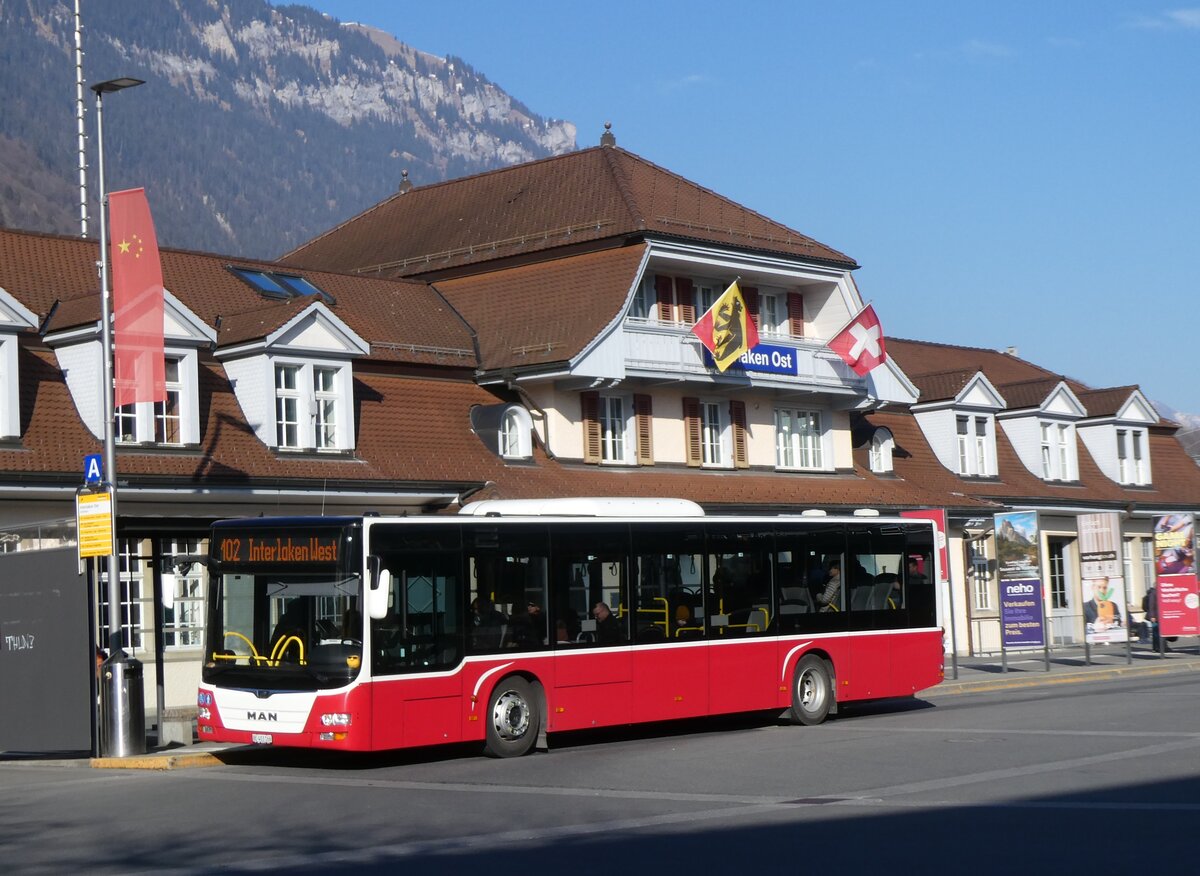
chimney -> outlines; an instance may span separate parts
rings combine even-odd
[[[1004,353],[1006,355],[1016,357],[1018,356],[1018,348],[1015,346],[1009,346],[1005,348]]]
[[[399,188],[399,192],[402,194],[406,193],[413,188],[413,183],[408,178],[408,170],[406,169],[402,171],[402,179]]]
[[[611,133],[612,121],[606,121],[604,125],[605,131],[600,140],[600,145],[603,147],[614,147],[616,144],[615,136]]]

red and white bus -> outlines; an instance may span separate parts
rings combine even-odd
[[[697,504],[679,500],[572,499],[480,502],[446,517],[265,518],[217,522],[211,533],[206,655],[198,701],[201,740],[363,751],[478,740],[492,756],[521,756],[559,731],[780,708],[804,725],[820,723],[843,702],[912,695],[943,678],[943,638],[936,617],[934,531],[930,522],[872,515],[706,516]]]

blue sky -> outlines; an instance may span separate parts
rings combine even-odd
[[[310,0],[308,4],[342,20],[375,25],[421,51],[458,55],[540,115],[576,123],[580,147],[594,145],[610,119],[619,145],[853,256],[863,267],[855,275],[864,299],[873,302],[888,335],[999,349],[1013,346],[1027,360],[1097,387],[1138,383],[1152,401],[1200,415],[1196,330],[1200,268],[1200,7],[1112,0],[885,2],[712,2],[708,0],[400,3],[389,0]]]

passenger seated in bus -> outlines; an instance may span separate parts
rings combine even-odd
[[[485,596],[477,596],[471,602],[472,645],[475,650],[488,650],[500,647],[505,625],[505,618],[494,606],[491,600]]]
[[[816,595],[816,600],[821,612],[835,611],[839,610],[842,582],[840,561],[834,560],[829,563],[825,569],[824,573],[825,581]]]
[[[556,623],[556,635],[555,639],[556,643],[568,643],[571,641],[567,625],[565,621],[560,619]]]
[[[624,639],[619,622],[605,602],[598,602],[593,609],[593,615],[596,621],[596,633],[597,641],[601,644],[621,644]]]
[[[505,644],[514,648],[533,648],[545,644],[545,620],[540,607],[537,603],[529,601],[523,611],[517,612],[510,617]]]

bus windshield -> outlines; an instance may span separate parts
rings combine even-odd
[[[207,652],[203,673],[205,680],[230,685],[280,690],[324,689],[344,685],[356,676],[362,663],[362,584],[359,572],[338,561],[339,551],[328,548],[329,558],[314,559],[314,548],[298,562],[291,558],[299,549],[293,541],[282,542],[276,535],[245,532],[234,537],[223,533],[218,541],[221,551],[215,552],[216,574],[211,576]],[[229,544],[251,545],[255,553],[236,554]],[[251,558],[267,558],[261,563]]]

